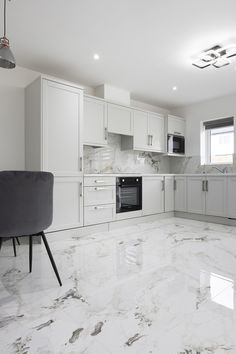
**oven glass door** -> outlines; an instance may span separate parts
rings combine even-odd
[[[130,211],[141,210],[142,208],[142,202],[141,187],[137,185],[138,186],[133,186],[126,185],[122,186],[118,186],[118,199],[117,212],[126,212]]]

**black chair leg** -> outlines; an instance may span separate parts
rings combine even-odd
[[[16,257],[16,250],[15,237],[12,237],[12,240],[14,252],[14,256]]]
[[[49,257],[53,268],[57,278],[60,285],[61,287],[62,285],[61,280],[59,274],[54,260],[50,249],[45,235],[44,232],[41,232],[40,235],[41,235],[45,246]]]
[[[20,245],[20,242],[18,237],[16,237],[16,242],[17,240],[18,245]]]
[[[32,248],[33,244],[33,237],[31,234],[29,237],[29,272],[32,272],[32,261],[33,247]]]

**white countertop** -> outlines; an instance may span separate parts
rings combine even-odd
[[[160,176],[158,177],[167,176],[186,176],[184,177],[190,176],[194,177],[195,176],[203,176],[201,177],[208,176],[217,177],[226,176],[224,177],[231,176],[236,176],[236,173],[229,173],[221,174],[223,173],[218,173],[192,174],[161,174],[153,173],[155,174],[137,173],[128,173],[122,172],[124,173],[108,173],[84,174],[85,177],[93,177],[110,176],[114,177],[133,176],[141,176],[145,177]]]

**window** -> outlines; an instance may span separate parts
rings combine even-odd
[[[203,150],[204,158],[202,158],[202,164],[233,164],[234,144],[234,117],[229,117],[231,118],[226,118],[214,120],[203,122],[204,149]]]

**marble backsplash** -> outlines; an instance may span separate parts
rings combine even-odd
[[[84,146],[84,172],[87,173],[152,173],[177,173],[181,174],[186,173],[213,173],[218,171],[212,166],[205,166],[200,164],[200,156],[178,157],[170,157],[161,155],[157,153],[143,152],[130,150],[122,151],[121,148],[121,135],[109,134],[108,139],[108,144],[106,147],[96,148],[89,146]],[[234,163],[231,165],[223,165],[217,166],[221,169],[227,166],[227,172],[236,173],[236,154],[234,157]]]
[[[200,158],[200,156],[177,157],[173,157],[169,158],[171,159],[169,164],[170,168],[170,173],[177,173],[181,174],[186,173],[217,173],[217,170],[214,168],[217,167],[222,170],[222,169],[227,168],[227,172],[230,173],[236,173],[236,156],[235,154],[233,164],[219,165],[212,166],[206,165],[201,165]]]
[[[108,139],[108,146],[99,148],[96,148],[88,146],[84,146],[84,169],[85,173],[126,173],[130,172],[139,173],[170,173],[170,164],[169,166],[170,158],[167,156],[163,156],[159,154],[155,153],[143,152],[130,150],[124,151],[121,150],[121,136],[114,134],[109,134]]]

